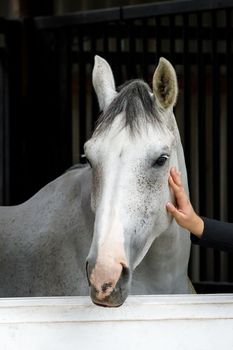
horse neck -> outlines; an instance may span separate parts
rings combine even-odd
[[[6,234],[17,235],[21,231],[24,236],[28,235],[31,236],[40,234],[42,232],[50,231],[51,226],[59,226],[59,232],[55,230],[57,235],[65,229],[73,225],[78,225],[78,212],[76,215],[81,206],[80,202],[82,197],[82,205],[90,211],[89,197],[90,197],[89,190],[90,176],[87,172],[86,168],[80,168],[66,173],[48,184],[39,191],[32,197],[25,202],[16,206],[0,207],[0,230],[1,234],[6,233]]]

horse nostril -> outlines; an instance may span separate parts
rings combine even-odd
[[[112,282],[107,282],[109,283],[104,283],[101,287],[102,292],[105,293],[106,293],[109,288],[112,288]]]
[[[86,274],[88,282],[89,288],[91,284],[90,283],[89,277],[88,266],[88,261],[86,261]]]
[[[124,283],[125,281],[125,283],[129,281],[130,277],[130,272],[129,268],[122,264],[121,263],[122,267],[122,270],[120,278]]]

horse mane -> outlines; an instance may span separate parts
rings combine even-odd
[[[97,134],[101,133],[109,129],[118,114],[125,112],[125,118],[124,122],[123,127],[128,127],[133,134],[135,131],[139,131],[140,125],[147,123],[154,123],[157,121],[162,121],[159,117],[161,113],[156,105],[155,99],[151,98],[152,94],[150,87],[142,80],[137,79],[128,81],[119,87],[117,89],[118,93],[112,102],[104,112],[102,113],[97,121],[96,128],[94,133]]]

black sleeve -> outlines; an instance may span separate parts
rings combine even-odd
[[[202,218],[204,222],[204,229],[202,237],[200,239],[195,236],[191,233],[191,239],[192,243],[207,247],[230,252],[233,252],[233,223],[228,223],[202,217]]]

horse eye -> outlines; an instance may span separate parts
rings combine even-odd
[[[153,165],[154,166],[163,166],[169,157],[167,156],[169,155],[163,155],[161,156],[157,159]]]

